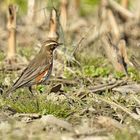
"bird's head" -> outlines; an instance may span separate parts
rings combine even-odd
[[[52,53],[54,49],[55,50],[58,46],[62,45],[62,43],[58,43],[58,42],[50,39],[50,40],[45,41],[43,44],[43,45],[45,49],[45,50],[50,51],[52,51]]]

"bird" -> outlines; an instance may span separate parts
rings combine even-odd
[[[49,78],[51,74],[53,65],[53,53],[56,48],[62,44],[63,43],[58,43],[58,42],[52,39],[48,39],[42,43],[41,48],[38,54],[32,59],[28,65],[23,71],[20,76],[10,89],[5,92],[4,97],[10,96],[11,94],[12,93],[19,88],[26,87],[28,87],[29,91],[33,94],[32,90],[32,86],[35,85],[42,84],[46,82]]]

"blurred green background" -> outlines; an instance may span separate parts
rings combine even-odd
[[[80,11],[81,15],[85,15],[90,13],[89,12],[93,11],[95,6],[99,4],[100,2],[100,0],[81,0]],[[5,9],[6,8],[8,4],[14,3],[19,5],[19,10],[20,14],[25,14],[27,11],[27,1],[29,0],[3,0],[5,1],[0,1],[0,2],[2,9]],[[60,0],[47,0],[46,1],[47,5],[45,6],[51,7],[53,4],[56,8],[58,4],[59,5]],[[41,0],[35,0],[38,2],[42,2],[42,0],[40,1]],[[45,0],[43,0],[44,2]]]

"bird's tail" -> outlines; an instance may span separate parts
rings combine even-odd
[[[16,89],[12,87],[12,88],[9,89],[2,94],[3,98],[6,98],[11,96],[11,95]]]

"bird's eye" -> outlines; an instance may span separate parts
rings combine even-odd
[[[56,48],[55,44],[54,46],[53,44],[51,47],[52,50]]]

